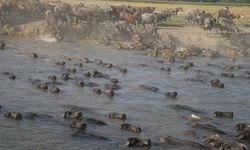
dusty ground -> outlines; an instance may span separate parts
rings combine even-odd
[[[207,32],[209,33],[203,31],[203,30],[198,27],[194,26],[185,26],[183,27],[166,27],[160,28],[159,33],[162,34],[166,33],[170,33],[174,36],[176,36],[179,40],[179,44],[181,43],[182,46],[187,45],[193,45],[206,48],[215,48],[219,46],[223,43],[225,44],[229,42],[230,42],[230,37],[227,37],[225,33],[222,34],[218,31],[216,29],[212,31]],[[241,31],[238,33],[234,33],[231,35],[238,34],[250,33],[250,28],[241,28]]]

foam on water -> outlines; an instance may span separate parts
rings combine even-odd
[[[44,34],[46,35],[41,35],[40,38],[40,40],[50,43],[54,43],[59,41],[57,38],[49,34]]]

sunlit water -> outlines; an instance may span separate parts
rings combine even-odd
[[[190,112],[177,112],[167,106],[173,104],[185,104],[204,111],[206,116],[214,119],[210,123],[232,135],[233,135],[233,128],[236,123],[249,121],[250,105],[249,97],[250,79],[221,77],[220,75],[223,71],[219,66],[238,64],[242,65],[245,69],[239,69],[233,72],[237,76],[244,75],[244,71],[250,69],[250,64],[248,58],[232,62],[225,58],[219,58],[213,59],[198,57],[176,62],[171,64],[167,62],[160,63],[154,58],[143,55],[143,52],[112,50],[90,42],[85,42],[81,44],[72,42],[48,43],[31,39],[11,38],[7,40],[8,46],[5,51],[0,51],[0,105],[2,106],[0,120],[0,149],[6,150],[9,149],[15,150],[51,149],[55,150],[70,149],[78,150],[83,149],[126,149],[120,143],[130,137],[152,138],[153,143],[157,143],[160,136],[169,135],[183,139],[193,139],[182,135],[184,131],[190,128],[182,117],[191,114]],[[61,81],[60,76],[64,71],[54,64],[59,61],[66,61],[66,68],[74,67],[73,64],[79,62],[80,57],[87,57],[93,60],[97,58],[124,68],[129,69],[126,75],[114,69],[104,68],[93,63],[85,65],[80,69],[79,67],[76,74],[71,76],[79,76],[83,77],[83,73],[95,69],[118,79],[121,90],[115,91],[115,97],[109,98],[103,94],[100,96],[95,95],[90,87],[79,88],[75,86],[73,80],[66,81]],[[62,107],[65,105],[74,105],[82,107],[83,116],[97,118],[107,123],[108,126],[88,125],[86,132],[106,137],[111,140],[106,141],[90,138],[84,138],[72,137],[76,130],[69,128],[69,121],[62,119],[62,114],[70,108]],[[62,90],[59,95],[41,91],[35,88],[35,86],[28,82],[28,78],[36,78],[44,81],[48,81],[48,75],[56,75],[63,84],[58,86]],[[127,118],[126,122],[141,126],[142,132],[138,134],[120,130],[120,125],[123,121],[108,119],[107,114],[110,112],[123,112],[127,114]],[[52,115],[54,119],[42,119],[32,120],[24,118],[20,121],[4,118],[3,113],[7,111],[15,111],[20,112],[24,115],[30,112]],[[217,119],[212,117],[214,111],[233,111],[235,115],[234,119]],[[224,89],[210,87],[209,80],[219,78],[225,85]],[[92,78],[84,80],[97,83],[99,88],[104,89],[104,85],[111,82],[107,79],[95,79]],[[162,146],[154,144],[150,149],[195,149],[190,147],[166,146]],[[156,93],[139,88],[142,84],[147,85],[151,85],[159,88],[159,92]],[[194,62],[194,67],[189,70],[185,70],[179,69],[179,66],[188,62]],[[177,91],[178,95],[176,99],[169,98],[163,94],[168,91]],[[12,81],[2,73],[7,71],[14,74],[18,77]],[[33,52],[37,52],[40,58],[34,59],[27,55]],[[186,78],[202,79],[205,82],[186,81]],[[161,71],[160,67],[171,67],[172,72]],[[72,62],[65,59],[68,57],[73,57]],[[198,139],[199,143],[203,139]],[[146,66],[139,65],[146,64]]]

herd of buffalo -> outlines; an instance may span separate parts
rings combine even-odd
[[[34,17],[43,18],[46,20],[48,27],[55,30],[64,26],[71,26],[76,23],[80,27],[90,27],[95,26],[98,24],[104,24],[106,25],[101,27],[106,31],[106,35],[109,30],[114,30],[109,34],[129,34],[126,36],[133,36],[136,31],[134,31],[133,26],[139,26],[152,25],[156,30],[158,25],[161,21],[165,21],[173,16],[177,16],[178,13],[183,11],[182,7],[172,8],[168,8],[160,10],[156,10],[155,8],[150,6],[144,7],[135,7],[128,5],[104,5],[100,6],[92,4],[86,5],[82,3],[73,5],[58,1],[53,3],[48,0],[3,0],[0,4],[0,26],[3,27],[13,15],[26,14],[27,17]],[[218,28],[227,32],[234,32],[239,31],[234,19],[238,19],[243,16],[238,14],[237,15],[230,13],[229,9],[222,9],[217,12],[213,14],[203,11],[199,9],[192,9],[186,11],[185,19],[184,19],[187,23],[198,24],[202,29],[206,30],[210,30],[213,28]],[[85,36],[89,36],[92,32],[87,29],[85,35]],[[218,18],[213,16],[218,13]],[[93,30],[99,30],[99,26],[98,28]]]
[[[45,24],[41,24],[39,28],[34,28],[32,25],[25,28],[33,28],[31,29],[35,34],[44,35],[50,34],[40,39],[47,41],[57,41],[62,39],[70,34],[68,31],[82,38],[91,38],[95,40],[101,41],[101,43],[116,49],[139,50],[146,50],[151,56],[162,56],[172,60],[174,58],[185,58],[189,56],[200,55],[210,57],[215,57],[219,54],[210,49],[201,49],[185,48],[185,51],[176,51],[177,47],[174,43],[174,35],[168,34],[161,35],[159,32],[159,24],[163,21],[167,20],[171,21],[171,17],[176,17],[180,12],[184,13],[184,11],[181,7],[158,10],[151,6],[140,7],[136,7],[128,5],[100,5],[91,4],[87,5],[82,3],[72,5],[59,1],[37,0],[3,0],[0,4],[0,28],[1,34],[5,34],[10,35],[14,32],[22,31],[25,26],[16,26],[12,27],[11,22],[19,17],[19,20],[24,23],[27,23],[27,18],[32,18],[42,20]],[[236,15],[224,8],[213,14],[197,9],[193,9],[187,10],[183,21],[189,24],[193,24],[208,32],[214,28],[217,30],[226,31],[228,36],[228,32],[235,32],[239,31],[238,25],[236,23],[238,19],[244,16],[239,14]],[[236,51],[229,47],[228,53],[234,58],[246,56],[246,52],[241,49]],[[20,20],[20,16],[26,18]],[[40,28],[46,30],[42,32]]]
[[[247,150],[248,141],[250,137],[250,123],[246,122],[236,124],[234,133],[228,133],[209,123],[208,122],[215,119],[208,115],[202,110],[193,108],[187,105],[174,104],[172,105],[168,105],[168,107],[178,112],[185,112],[190,114],[182,117],[187,121],[190,128],[183,133],[185,136],[196,139],[198,141],[180,139],[167,135],[158,137],[157,141],[146,138],[131,137],[124,141],[125,140],[120,141],[119,145],[124,145],[130,147],[170,146],[191,147],[191,148],[203,150],[209,149],[228,150]],[[62,70],[61,78],[55,75],[50,75],[47,77],[47,81],[32,78],[28,78],[28,80],[35,88],[44,92],[49,92],[56,95],[61,93],[59,86],[65,83],[74,82],[73,86],[81,88],[86,87],[90,87],[94,95],[99,96],[104,95],[111,98],[116,96],[115,91],[119,90],[123,87],[119,86],[120,80],[111,76],[96,70],[94,70],[87,72],[80,69],[89,65],[95,65],[99,67],[103,67],[105,69],[115,69],[124,74],[129,73],[126,68],[123,68],[111,63],[104,62],[100,59],[91,60],[86,57],[82,57],[80,60],[75,58],[67,58],[67,61],[60,61],[55,63],[55,66]],[[103,121],[95,118],[89,118],[85,107],[81,107],[74,105],[63,105],[67,110],[62,114],[62,118],[67,122],[68,127],[77,131],[71,136],[76,137],[81,137],[104,141],[111,141],[108,137],[87,132],[89,128],[93,125],[98,126],[109,126],[109,124]],[[52,121],[56,122],[61,119],[46,114],[32,113],[9,112],[7,108],[0,106],[0,114],[9,119],[24,120],[28,119]],[[129,123],[126,121],[128,117],[125,113],[117,112],[110,112],[106,117],[113,120],[120,120],[120,129],[138,134],[144,131],[142,126]],[[234,112],[216,111],[214,113],[214,117],[220,119],[234,119]],[[106,80],[110,83],[105,85],[105,91],[93,82],[86,82],[92,78],[95,79],[101,79]],[[218,79],[210,80],[211,88],[224,88],[224,84]],[[140,85],[139,87],[144,90],[150,91],[155,93],[159,91],[157,87],[146,85]],[[175,91],[168,91],[164,95],[171,99],[175,99],[179,94]],[[14,81],[17,80],[16,75],[10,72],[4,72],[3,74],[10,80]],[[194,63],[188,63],[179,67],[186,70],[194,66]],[[40,56],[36,53],[31,53],[27,55],[36,61]],[[227,66],[222,69],[229,70],[240,68],[240,66]],[[73,68],[69,68],[70,62],[74,61],[79,63],[75,63]],[[161,68],[161,70],[169,72],[172,68]],[[76,76],[77,71],[84,75],[82,76]],[[222,76],[233,77],[226,74],[222,74]],[[203,143],[199,142],[202,140]]]
[[[45,20],[47,30],[63,37],[63,30],[70,28],[74,28],[88,38],[93,32],[102,30],[103,36],[101,42],[108,46],[113,44],[118,49],[151,49],[156,56],[160,53],[167,58],[169,62],[173,62],[177,59],[182,59],[191,56],[195,56],[199,55],[207,57],[215,57],[220,54],[210,49],[205,49],[193,46],[187,48],[183,51],[176,51],[176,48],[172,41],[174,37],[167,35],[161,37],[157,31],[159,23],[178,15],[178,12],[183,12],[182,7],[166,9],[158,11],[153,7],[135,7],[127,5],[86,5],[82,3],[78,4],[72,6],[63,2],[57,2],[53,3],[47,0],[3,0],[0,4],[0,28],[4,28],[12,18],[14,16],[23,15],[27,17],[41,18]],[[235,135],[229,136],[223,131],[212,125],[204,122],[213,118],[205,115],[202,111],[193,108],[187,105],[180,105],[170,105],[169,107],[177,111],[184,111],[192,114],[185,117],[192,129],[185,132],[184,135],[189,136],[196,137],[197,141],[177,139],[171,136],[163,136],[158,139],[159,143],[155,143],[148,138],[141,138],[133,137],[129,138],[121,144],[131,147],[148,147],[159,144],[185,146],[190,146],[196,149],[240,150],[248,150],[247,146],[250,138],[250,123],[240,123],[235,126]],[[103,94],[109,97],[115,96],[115,91],[121,88],[118,84],[119,80],[96,70],[84,73],[82,78],[100,78],[109,80],[110,84],[105,85],[105,90],[98,88],[96,84],[91,82],[86,83],[82,80],[71,77],[84,65],[92,64],[100,66],[106,69],[115,69],[122,73],[126,74],[128,69],[119,67],[111,63],[105,63],[99,59],[93,60],[83,57],[75,64],[73,68],[66,68],[66,62],[62,61],[55,63],[56,67],[62,68],[64,72],[59,79],[56,75],[48,76],[48,83],[38,79],[27,79],[38,89],[44,91],[48,91],[54,94],[60,94],[61,90],[57,86],[62,84],[62,82],[68,82],[73,81],[75,86],[79,87],[90,86],[95,95],[99,95]],[[239,19],[237,15],[232,15],[228,9],[222,9],[217,12],[218,16],[216,18],[213,14],[197,9],[187,10],[184,22],[197,24],[205,31],[212,30],[212,28],[218,28],[227,32],[233,32],[240,31],[234,19]],[[83,135],[89,124],[104,125],[109,125],[103,121],[92,118],[84,118],[82,112],[72,109],[72,111],[66,111],[63,115],[64,120],[70,120],[69,127],[77,130],[76,136]],[[143,127],[137,126],[126,122],[127,116],[125,113],[115,112],[110,112],[107,116],[107,118],[121,120],[120,129],[129,131],[138,134],[143,132]],[[215,111],[213,117],[233,119],[234,112]],[[15,119],[27,119],[19,112],[7,112],[3,112],[5,117]],[[224,88],[224,84],[218,78],[210,81],[212,87],[217,88]],[[203,137],[197,137],[195,131],[204,130],[214,134]],[[141,85],[140,88],[154,92],[158,91],[157,87],[146,85]],[[37,118],[52,118],[52,116],[33,113],[28,117]],[[169,91],[164,94],[168,97],[173,98],[178,96],[177,91]],[[193,62],[180,66],[180,69],[186,70],[194,66]],[[8,71],[3,73],[11,80],[16,80],[16,76]],[[87,134],[89,136],[105,140],[109,140],[108,138],[97,135]],[[112,41],[117,41],[118,38],[121,41],[131,41],[127,45],[119,42],[112,43]],[[35,59],[39,58],[38,53],[31,53],[29,56]],[[220,76],[233,77],[231,73],[225,73]],[[243,51],[239,51],[236,56],[246,55]],[[1,41],[1,50],[5,49],[5,43]],[[160,68],[164,71],[171,71],[171,68]],[[199,142],[201,138],[203,143]],[[0,106],[1,111],[3,106]]]

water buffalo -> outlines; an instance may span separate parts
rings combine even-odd
[[[61,66],[65,66],[66,62],[64,61],[60,61],[62,62],[57,62],[54,64]]]
[[[45,18],[47,25],[49,28],[53,28],[56,27],[57,23],[56,17],[53,11],[49,10],[48,9],[45,13]]]
[[[75,121],[70,124],[70,128],[84,129],[87,127],[87,124],[83,122],[79,121]]]
[[[7,20],[7,19],[3,12],[0,11],[0,27],[4,26],[6,24]]]
[[[177,17],[178,12],[183,12],[183,11],[182,7],[178,7],[174,9],[173,10],[173,11]]]
[[[18,112],[7,112],[9,113],[5,113],[4,116],[8,118],[18,119],[22,119],[22,114]]]
[[[179,94],[175,91],[173,92],[169,92],[165,93],[166,96],[174,98]]]
[[[114,96],[115,94],[113,90],[112,89],[104,91],[105,95],[109,96],[110,97]]]
[[[143,14],[142,15],[142,23],[143,25],[148,24],[154,24],[154,26],[156,26],[158,22],[155,14],[151,13],[145,13]]]
[[[0,40],[0,50],[4,50],[6,45],[4,41]],[[1,25],[0,24],[0,26],[1,26]]]
[[[48,76],[48,79],[52,81],[56,81],[57,79],[57,77],[53,75],[52,76]]]
[[[40,17],[44,17],[45,11],[46,11],[46,7],[45,4],[38,0],[28,0],[26,1],[22,1],[18,3],[19,8],[26,14],[27,14]]]
[[[118,83],[118,79],[114,78],[112,78],[109,80],[113,83]]]
[[[16,79],[16,76],[14,74],[10,74],[9,77],[9,79],[14,80]]]
[[[76,85],[76,86],[80,87],[84,87],[84,82],[83,81],[79,81],[75,83]]]
[[[250,123],[246,122],[248,123],[238,123],[235,127],[236,133],[236,137],[241,140],[246,140],[250,139]]]
[[[222,9],[218,10],[218,15],[217,19],[219,20],[220,18],[224,18],[231,19],[230,12],[228,9]]]
[[[214,79],[210,81],[212,87],[224,88],[224,84],[222,83],[221,82],[219,79]]]
[[[50,91],[51,93],[58,94],[60,93],[60,89],[57,87],[53,87]]]
[[[167,18],[167,14],[166,11],[157,11],[159,12],[147,13],[142,14],[142,20],[141,18],[142,22],[141,20],[143,26],[145,27],[145,24],[153,24],[156,28],[157,26],[157,24],[161,21],[166,19]]]
[[[82,75],[89,78],[91,75],[91,73],[89,72],[87,72]]]
[[[133,31],[130,25],[125,21],[117,21],[115,24],[115,28],[114,30],[118,33],[119,37],[119,38],[124,39],[130,39],[128,38],[132,37],[133,33]]]
[[[208,31],[211,31],[213,27],[214,27],[216,22],[215,18],[211,17],[208,17],[204,19],[204,22],[202,22],[201,26],[204,31],[207,31],[207,35],[208,35]]]
[[[11,15],[13,12],[15,8],[14,7],[14,3],[15,5],[14,1],[9,0],[5,0],[1,2],[0,5],[0,10],[3,15],[8,17],[11,16]]]
[[[110,112],[112,113],[109,113],[108,117],[112,119],[115,119],[126,120],[126,114],[122,113]]]
[[[87,24],[91,24],[94,20],[94,15],[88,8],[82,7],[74,11],[75,18],[77,23],[80,23],[78,22],[83,21],[87,23]]]
[[[116,19],[116,17],[115,10],[109,5],[104,5],[101,7],[102,13],[102,20],[107,20],[111,21]]]
[[[140,133],[141,132],[141,128],[139,126],[135,126],[130,124],[125,123],[121,125],[121,129],[133,132],[138,133]]]
[[[111,83],[113,84],[105,84],[105,88],[108,90],[114,91],[115,90],[119,90],[122,88],[120,86],[115,83]]]
[[[199,23],[200,25],[204,25],[205,19],[208,18],[213,19],[211,20],[216,21],[213,23],[216,23],[217,19],[215,19],[211,13],[208,13],[204,11],[203,10],[200,14],[200,19]]]
[[[214,116],[217,117],[222,117],[233,118],[233,112],[226,112],[216,111],[215,113],[214,111]]]
[[[243,144],[236,141],[225,138],[219,135],[210,135],[212,136],[208,136],[204,138],[204,143],[213,149],[224,150],[224,149],[231,150],[247,150],[247,146]]]
[[[118,5],[116,6],[112,5],[111,7],[113,11],[114,15],[114,20],[119,20],[120,14],[125,8],[127,6],[123,5]]]
[[[74,13],[78,11],[80,8],[84,8],[85,6],[85,4],[81,3],[77,4],[76,4],[72,6],[72,9]]]
[[[36,53],[32,53],[28,55],[32,58],[37,58],[38,56],[38,54]]]
[[[95,88],[94,90],[93,88],[93,92],[97,95],[101,95],[102,92],[101,89]]]
[[[87,5],[86,8],[87,9],[93,14],[93,19],[95,23],[98,23],[103,20],[101,19],[104,18],[103,15],[104,14],[103,11],[100,6],[93,4],[89,4],[91,5]]]
[[[67,73],[63,73],[61,77],[61,79],[65,81],[69,80],[69,74]]]
[[[230,19],[223,17],[224,18],[219,18],[217,26],[219,29],[220,27],[221,33],[224,29],[226,32],[228,37],[229,32],[238,32],[239,30],[239,29],[235,23],[232,19]]]
[[[37,89],[40,89],[45,91],[48,90],[48,85],[45,83],[38,83],[36,86]]]
[[[167,10],[162,10],[161,13],[163,14],[164,18],[161,20],[166,20],[167,19],[171,20],[171,16],[173,15],[177,15],[177,10],[173,9],[165,9]],[[178,9],[178,11],[179,11],[179,10]]]
[[[186,23],[193,23],[191,24],[199,23],[199,22],[201,18],[201,11],[198,9],[190,9],[192,10],[188,10],[186,13],[186,15],[184,19],[184,20],[188,22]]]
[[[61,2],[59,3],[54,7],[54,11],[57,24],[60,25],[60,22],[62,26],[65,22],[67,28],[68,24],[69,23],[73,21],[73,18],[74,14],[72,9],[70,5],[66,3]]]
[[[135,25],[140,23],[141,21],[141,13],[138,11],[136,11],[132,13],[127,11],[128,10],[123,10],[120,14],[120,15],[119,19],[123,21],[123,20],[132,25],[132,24]]]
[[[130,147],[150,147],[151,145],[151,139],[141,139],[134,137],[132,138],[127,139],[127,140],[124,145]]]
[[[77,111],[77,112],[66,111],[63,115],[63,118],[68,119],[80,119],[82,117],[82,113]]]

